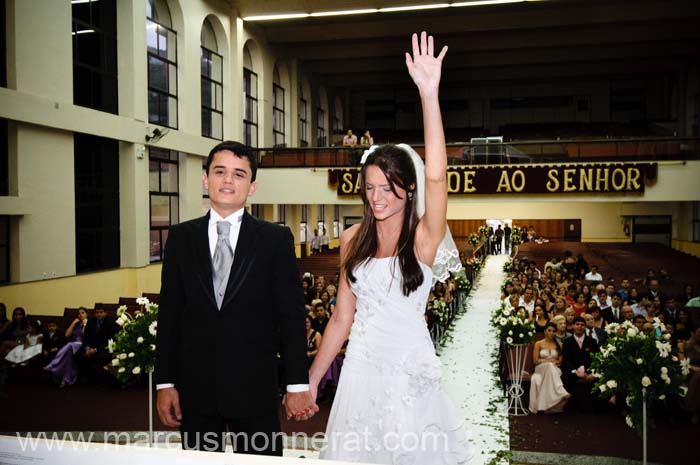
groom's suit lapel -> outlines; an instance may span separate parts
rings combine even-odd
[[[214,296],[212,263],[211,253],[209,243],[208,228],[209,224],[210,214],[208,213],[201,218],[196,226],[195,231],[196,236],[193,245],[196,249],[197,264],[196,265],[198,270],[197,274],[209,300],[216,306],[216,301]]]
[[[228,306],[240,290],[249,273],[254,261],[257,232],[259,222],[245,211],[243,216],[236,248],[234,252],[234,258],[224,299],[222,306],[222,311]]]

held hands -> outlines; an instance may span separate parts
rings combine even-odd
[[[288,392],[285,396],[283,402],[286,411],[287,419],[295,418],[295,420],[300,421],[307,420],[320,410],[315,402],[315,394],[313,397],[311,389],[310,391],[291,393],[293,392]]]
[[[417,34],[412,34],[412,40],[413,58],[410,53],[406,53],[406,64],[410,75],[422,96],[428,96],[437,95],[441,74],[442,61],[449,47],[444,46],[437,57],[434,57],[434,41],[433,36],[428,36],[424,30],[420,36],[420,42]]]

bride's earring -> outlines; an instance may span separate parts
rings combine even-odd
[[[408,198],[410,201],[413,197],[413,192],[408,192]]]

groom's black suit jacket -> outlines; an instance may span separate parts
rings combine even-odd
[[[212,264],[208,234],[209,215],[170,227],[164,254],[157,332],[155,377],[157,383],[174,383],[184,412],[188,411],[234,418],[257,416],[279,407],[278,359],[276,353],[281,352],[284,363],[285,384],[308,384],[306,349],[304,299],[294,252],[293,238],[289,229],[256,219],[245,212],[243,216],[227,288],[221,310],[217,309],[212,280]]]

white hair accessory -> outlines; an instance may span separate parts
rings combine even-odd
[[[463,270],[460,259],[458,250],[451,234],[449,227],[446,225],[445,235],[438,248],[432,268],[433,276],[433,285],[438,281],[443,282],[450,276],[450,272],[458,273]],[[397,146],[406,152],[410,157],[413,163],[416,175],[416,212],[419,219],[422,218],[425,212],[425,166],[423,161],[416,151],[410,146],[406,144],[397,144]],[[360,164],[364,165],[368,157],[377,147],[377,145],[373,145],[363,153]]]

